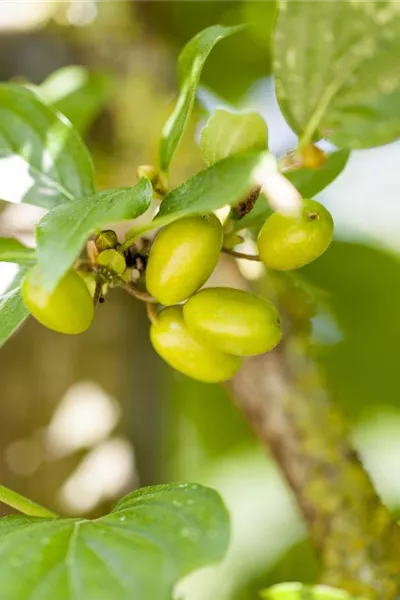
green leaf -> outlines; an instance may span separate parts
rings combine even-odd
[[[102,191],[98,193],[55,208],[42,219],[37,228],[37,249],[38,263],[42,276],[42,284],[50,291],[72,264],[79,254],[89,235],[97,229],[111,223],[133,219],[144,213],[150,205],[152,194],[152,186],[146,178],[142,178],[134,188],[122,188]]]
[[[216,491],[196,484],[174,484],[141,489],[123,498],[109,515],[92,521],[85,519],[50,519],[9,516],[0,520],[0,573],[2,597],[12,600],[109,600],[113,598],[120,600],[170,600],[175,583],[190,572],[206,565],[220,561],[226,552],[229,539],[229,516]]]
[[[94,176],[91,158],[79,135],[70,123],[54,109],[41,102],[35,94],[26,88],[11,84],[0,84],[0,168],[8,178],[12,177],[15,181],[14,192],[3,199],[15,202],[24,202],[48,208],[94,193]]]
[[[7,292],[0,297],[0,347],[5,343],[10,336],[14,333],[27,317],[29,313],[24,304],[20,292],[20,283],[25,273],[25,269],[20,269],[10,286]]]
[[[0,238],[0,262],[10,262],[22,265],[31,265],[35,263],[36,259],[36,254],[34,249],[27,247],[17,240],[13,238]]]
[[[43,101],[52,105],[69,119],[74,126],[83,134],[87,131],[101,110],[108,98],[110,90],[111,79],[108,74],[101,72],[93,72],[80,65],[64,67],[54,72],[39,86],[35,87],[35,91]]]
[[[228,156],[236,154],[246,150],[263,150],[267,149],[268,139],[268,132],[266,124],[264,120],[259,113],[255,112],[239,113],[234,113],[221,109],[216,109],[211,116],[201,133],[200,142],[200,146],[205,163],[209,166]]]
[[[349,151],[342,150],[329,155],[326,161],[320,168],[314,169],[301,169],[284,174],[294,185],[299,191],[304,198],[312,198],[320,192],[336,179],[346,166],[349,156]]]
[[[399,257],[381,249],[358,243],[334,241],[321,257],[301,270],[301,274],[313,285],[323,290],[329,296],[329,306],[333,314],[332,323],[315,321],[314,330],[323,350],[321,358],[327,374],[329,388],[348,416],[356,420],[377,407],[381,412],[384,406],[390,408],[400,405],[398,390],[399,375],[398,342],[400,338],[399,304],[400,292],[400,262]]]
[[[254,169],[263,161],[267,173],[269,168],[275,172],[276,164],[274,157],[269,153],[260,153],[252,151],[225,158],[214,165],[197,174],[182,185],[176,188],[167,195],[161,205],[159,213],[153,222],[153,226],[161,226],[186,215],[211,212],[227,205],[234,205],[245,199],[254,187],[253,174]]]
[[[178,76],[180,92],[174,111],[167,121],[163,129],[160,142],[159,155],[160,166],[163,171],[167,171],[171,161],[181,139],[195,101],[197,88],[205,61],[213,48],[220,40],[240,30],[241,26],[229,27],[216,25],[202,31],[189,41],[183,49],[178,60]]]
[[[275,35],[274,67],[278,100],[288,122],[306,143],[318,137],[328,138],[338,147],[346,149],[365,148],[388,143],[400,137],[400,72],[398,66],[398,59],[400,52],[400,5],[397,0],[358,2],[349,0],[334,2],[294,2],[290,0],[282,0]]]
[[[281,583],[261,592],[260,596],[266,600],[362,600],[362,598],[353,596],[343,590],[323,585],[310,586],[299,583]]]

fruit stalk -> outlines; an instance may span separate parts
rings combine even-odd
[[[322,376],[313,360],[308,356],[306,342],[294,334],[272,353],[252,358],[229,384],[237,405],[246,416],[261,441],[272,453],[293,491],[306,522],[311,539],[321,561],[323,583],[343,588],[354,594],[377,600],[389,600],[397,597],[400,589],[400,573],[397,562],[400,551],[400,529],[392,519],[388,509],[383,505],[347,436],[346,427],[341,415],[328,396]]]
[[[260,259],[259,255],[249,255],[245,253],[243,253],[227,248],[223,248],[222,251],[236,258],[248,260],[258,262],[260,262],[261,259]]]
[[[149,302],[147,303],[146,304],[146,313],[150,323],[155,324],[157,320],[157,313],[155,307],[155,305]]]

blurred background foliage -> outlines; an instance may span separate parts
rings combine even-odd
[[[58,336],[30,320],[0,351],[0,478],[3,483],[56,510],[70,514],[101,515],[119,495],[139,485],[176,480],[194,480],[215,486],[222,494],[232,514],[232,544],[224,564],[195,574],[181,585],[177,595],[188,600],[251,600],[263,586],[289,580],[312,582],[318,577],[318,567],[291,497],[273,463],[266,458],[222,387],[199,384],[171,371],[154,354],[148,340],[148,326],[142,305],[116,291],[101,308],[90,331],[76,338]],[[158,135],[176,97],[176,58],[183,44],[203,27],[214,24],[250,23],[243,32],[223,42],[213,51],[204,71],[199,104],[173,165],[171,183],[177,184],[202,167],[197,144],[199,125],[214,106],[250,107],[259,110],[269,123],[271,149],[279,155],[296,142],[278,111],[271,82],[271,34],[277,6],[271,1],[170,2],[82,1],[58,2],[33,1],[0,3],[0,79],[41,84],[39,93],[65,113],[82,132],[94,156],[99,188],[133,185],[138,164],[156,162]],[[396,474],[400,466],[400,409],[398,360],[400,275],[398,223],[399,219],[399,143],[382,148],[353,153],[342,175],[318,196],[331,209],[337,225],[337,240],[321,259],[301,271],[301,278],[316,289],[316,313],[312,321],[315,354],[325,368],[333,396],[347,414],[353,436],[382,496],[396,512],[400,506],[400,481]],[[0,232],[33,243],[32,228],[42,212],[33,206],[1,203]],[[259,290],[264,286],[261,267],[223,259],[212,281],[227,284],[238,266]],[[14,184],[11,174],[0,173],[0,197],[8,198]],[[13,275],[12,266],[1,264],[0,286],[3,290]]]

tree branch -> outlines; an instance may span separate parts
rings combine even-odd
[[[344,421],[326,393],[326,387],[316,365],[307,355],[305,345],[300,338],[289,337],[285,345],[266,355],[252,358],[230,384],[237,406],[245,414],[262,443],[269,448],[294,492],[307,524],[310,536],[322,563],[324,583],[346,589],[351,593],[378,600],[389,600],[399,596],[400,590],[400,529],[392,519],[388,510],[382,503],[348,438]]]

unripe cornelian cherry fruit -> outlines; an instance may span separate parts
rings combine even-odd
[[[41,286],[38,269],[34,267],[26,273],[21,288],[23,301],[33,317],[46,327],[61,333],[70,334],[78,334],[88,329],[93,319],[94,313],[93,301],[85,282],[75,271],[69,270],[59,282],[54,290],[50,293]]]
[[[194,379],[209,383],[220,382],[230,379],[239,369],[241,365],[241,358],[204,347],[191,336],[183,318],[181,306],[172,306],[164,309],[160,312],[156,321],[150,327],[150,339],[155,350],[167,363],[175,369]]]
[[[182,218],[166,226],[157,234],[149,255],[146,271],[146,285],[148,292],[161,303],[168,306],[183,301],[198,290],[207,280],[217,264],[222,245],[223,235],[222,225],[214,214]]]
[[[333,235],[334,225],[332,217],[328,210],[319,203],[313,200],[303,199],[301,210],[298,215],[289,216],[279,213],[275,213],[266,220],[258,236],[258,249],[261,260],[268,268],[282,271],[297,269],[313,261],[325,252],[331,242]]]
[[[183,315],[189,331],[194,338],[206,347],[233,355],[246,356],[261,354],[269,351],[278,344],[282,335],[279,313],[274,305],[267,299],[239,290],[228,288],[208,288],[197,293],[188,300],[183,309]]]

